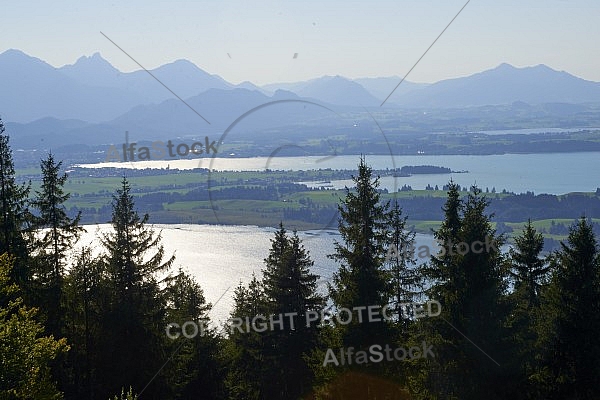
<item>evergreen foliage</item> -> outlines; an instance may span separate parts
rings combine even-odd
[[[546,259],[540,256],[543,249],[543,236],[535,230],[529,220],[522,233],[514,238],[515,246],[509,251],[511,264],[510,274],[512,279],[513,289],[509,296],[508,300],[511,307],[511,314],[508,320],[508,326],[513,348],[513,355],[510,368],[514,373],[513,381],[515,390],[514,395],[521,393],[531,393],[533,388],[530,376],[535,373],[536,365],[536,343],[538,339],[537,319],[542,316],[540,312],[540,295],[547,284],[550,266]]]
[[[415,233],[409,230],[407,226],[407,216],[403,216],[401,208],[397,200],[393,204],[388,214],[388,224],[389,228],[388,249],[386,253],[386,262],[390,275],[391,288],[392,296],[390,302],[391,307],[399,317],[398,325],[401,334],[405,335],[410,324],[408,316],[411,312],[401,305],[411,303],[421,298],[422,288],[422,280],[416,268],[415,247]]]
[[[244,324],[241,329],[234,329],[230,327],[230,333],[225,350],[228,367],[228,371],[225,383],[226,383],[229,399],[262,399],[267,388],[270,383],[265,378],[269,366],[264,361],[264,336],[255,329],[249,328]],[[251,320],[254,316],[267,315],[265,293],[260,281],[254,275],[247,287],[240,283],[234,293],[234,307],[231,313],[231,319],[239,318],[244,321],[247,317]]]
[[[425,265],[415,267],[414,238],[400,202],[382,203],[377,178],[361,156],[356,177],[339,205],[339,240],[331,257],[338,265],[329,286],[329,298],[318,291],[314,263],[296,232],[288,233],[281,223],[266,254],[262,274],[235,288],[230,319],[220,330],[209,318],[213,305],[207,302],[201,284],[182,268],[170,274],[175,256],[166,258],[161,236],[149,224],[149,214],[139,215],[128,179],[123,179],[112,200],[111,230],[98,238],[103,246],[73,250],[80,238],[80,214],[69,216],[64,207],[70,196],[63,189],[67,176],[51,153],[41,164],[41,186],[30,200],[28,184],[17,184],[8,137],[0,120],[0,399],[279,399],[391,398],[436,399],[599,399],[600,347],[595,339],[600,331],[600,253],[592,223],[582,216],[570,229],[568,239],[557,251],[543,258],[544,239],[529,220],[508,251],[501,250],[507,240],[494,229],[488,200],[476,186],[463,197],[457,184],[449,182],[442,224],[433,234],[440,247]],[[324,364],[326,351],[354,348],[354,354],[372,345],[418,347],[426,344],[433,346],[433,358],[332,365]],[[440,315],[418,318],[401,304],[432,299],[442,304]],[[386,307],[396,317],[379,321],[366,319],[366,306]],[[310,312],[329,317],[305,324]],[[346,317],[344,309],[352,312],[352,323],[340,324]],[[190,336],[190,323],[198,327],[198,334]],[[189,326],[186,330],[171,329],[174,324]]]
[[[387,305],[390,295],[389,273],[383,268],[387,240],[389,236],[389,231],[386,225],[386,213],[390,204],[381,204],[378,190],[379,178],[372,178],[372,170],[367,164],[362,156],[358,168],[358,175],[352,177],[355,184],[355,189],[346,189],[346,195],[339,207],[339,229],[343,243],[335,242],[335,253],[329,257],[341,263],[337,272],[333,273],[332,283],[329,287],[330,296],[337,310],[376,305],[382,306]],[[355,346],[359,349],[376,341],[385,343],[390,337],[390,331],[387,322],[360,324],[356,315],[349,324],[340,326],[343,346]]]
[[[6,133],[2,120],[0,120],[0,254],[7,253],[14,256],[14,265],[11,271],[13,281],[20,286],[26,298],[29,293],[29,287],[32,273],[28,265],[28,238],[30,231],[31,218],[28,210],[29,200],[30,184],[17,184],[15,177],[15,172],[11,149],[9,145],[9,137]]]
[[[35,228],[43,230],[38,236],[34,246],[35,250],[32,256],[32,262],[35,266],[35,282],[39,295],[38,304],[44,305],[45,313],[47,317],[47,327],[51,333],[61,336],[62,319],[63,285],[67,255],[78,239],[82,229],[79,225],[81,212],[73,219],[68,216],[64,204],[69,199],[70,195],[64,192],[63,187],[67,179],[66,173],[60,174],[61,162],[56,162],[51,152],[46,159],[41,161],[42,180],[41,189],[35,192],[36,196],[31,205],[40,213],[33,218]]]
[[[166,394],[166,386],[163,375],[153,378],[165,360],[164,348],[165,344],[164,325],[165,303],[157,279],[157,274],[169,269],[174,260],[174,255],[164,262],[164,249],[160,242],[161,236],[145,226],[150,216],[140,217],[136,210],[128,181],[124,177],[120,186],[113,198],[112,232],[103,235],[102,240],[106,253],[102,258],[102,266],[107,275],[108,305],[102,310],[101,321],[102,331],[97,344],[98,351],[98,365],[96,371],[100,382],[111,382],[110,386],[103,388],[109,393],[113,393],[123,387],[130,385],[141,392],[150,381],[153,386],[144,397],[163,398]]]
[[[318,321],[313,322],[307,326],[307,313],[313,311],[319,313],[325,304],[324,298],[316,293],[318,276],[310,272],[313,263],[296,233],[289,237],[282,224],[276,233],[268,256],[265,260],[266,267],[263,271],[263,284],[265,295],[267,315],[273,316],[273,321],[281,321],[265,334],[266,350],[265,361],[269,363],[274,374],[270,377],[267,398],[296,398],[309,391],[313,377],[311,370],[305,359],[318,343]]]
[[[222,365],[219,353],[223,341],[210,325],[209,313],[212,307],[205,299],[203,290],[195,279],[180,269],[177,274],[166,279],[166,286],[163,292],[167,308],[165,321],[176,322],[181,326],[189,321],[199,328],[197,332],[192,328],[185,330],[191,338],[181,337],[172,341],[168,349],[168,353],[173,355],[171,359],[172,367],[166,371],[168,385],[173,389],[173,397],[179,399],[196,399],[199,392],[208,398],[219,398],[223,396],[225,371]]]
[[[556,253],[552,261],[552,274],[550,284],[542,295],[541,313],[539,325],[538,355],[539,369],[532,377],[539,385],[538,389],[542,397],[549,399],[591,399],[600,397],[600,390],[597,385],[600,374],[600,346],[596,338],[600,330],[600,262],[597,242],[590,223],[583,217],[571,228],[567,243],[562,244],[562,249]]]
[[[37,310],[24,305],[23,300],[19,295],[19,288],[11,278],[11,270],[14,259],[6,254],[0,255],[0,399],[34,399],[47,400],[62,399],[62,393],[57,389],[55,381],[51,374],[50,365],[54,359],[69,349],[65,339],[56,340],[51,336],[42,336],[45,328],[36,320]]]
[[[424,275],[433,282],[427,291],[429,297],[442,303],[441,317],[424,320],[422,324],[428,331],[439,353],[427,376],[426,386],[434,393],[443,397],[472,398],[496,396],[500,399],[506,387],[505,382],[507,372],[502,367],[506,348],[504,327],[508,312],[505,299],[507,272],[499,249],[503,239],[495,235],[489,216],[484,213],[488,203],[478,188],[473,187],[466,199],[460,200],[457,185],[450,183],[448,197],[444,210],[446,217],[438,231],[433,234],[442,246],[439,252],[424,269]],[[472,247],[477,242],[482,246]]]

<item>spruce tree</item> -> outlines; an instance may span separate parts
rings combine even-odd
[[[15,172],[12,154],[9,144],[9,137],[5,132],[5,127],[0,119],[0,254],[7,253],[15,257],[14,265],[11,271],[13,281],[22,288],[25,298],[29,298],[30,286],[30,280],[32,273],[28,265],[28,237],[31,219],[28,208],[30,184],[17,184],[15,177]]]
[[[34,263],[36,267],[36,286],[38,291],[42,292],[38,303],[43,305],[47,316],[47,327],[49,331],[57,336],[61,335],[62,317],[61,302],[62,297],[64,272],[67,254],[79,237],[82,230],[79,226],[80,212],[73,220],[68,216],[64,204],[70,197],[70,193],[65,193],[63,187],[67,179],[67,173],[60,174],[61,162],[56,163],[51,152],[46,159],[41,161],[42,181],[40,190],[36,191],[36,197],[32,202],[33,207],[37,209],[39,214],[34,219],[34,225],[36,229],[44,229],[45,231],[38,234],[39,238],[35,243]]]
[[[103,349],[100,353],[102,359],[99,363],[98,374],[103,374],[99,379],[104,384],[108,393],[114,393],[122,387],[131,386],[140,393],[144,390],[144,397],[163,398],[166,386],[163,375],[157,376],[152,383],[152,387],[145,388],[162,365],[167,338],[164,332],[164,321],[165,305],[157,279],[158,273],[168,270],[174,260],[174,256],[164,261],[164,249],[160,241],[162,236],[146,226],[149,218],[147,213],[141,218],[136,210],[130,186],[127,180],[123,178],[121,187],[113,197],[112,231],[103,235],[101,240],[106,252],[103,258],[104,267],[107,271],[110,302],[108,309],[103,310],[103,335],[101,343]]]
[[[339,226],[342,242],[335,242],[335,253],[329,256],[340,263],[338,269],[333,275],[329,290],[335,308],[333,320],[349,320],[348,310],[351,314],[351,321],[346,324],[338,324],[337,328],[342,347],[353,347],[358,350],[364,350],[371,345],[379,343],[392,343],[394,338],[390,324],[382,318],[380,321],[369,321],[364,310],[370,306],[387,306],[390,298],[389,274],[384,267],[386,244],[389,237],[389,229],[386,224],[386,213],[390,205],[380,203],[379,178],[373,178],[371,168],[367,166],[364,157],[361,157],[358,167],[358,175],[352,177],[356,187],[352,189],[346,188],[346,196],[338,207],[340,213]],[[382,368],[371,364],[370,368]],[[352,368],[361,368],[353,365]]]
[[[240,282],[234,293],[234,308],[230,314],[231,320],[242,321],[241,327],[237,328],[231,324],[227,326],[229,330],[229,335],[226,341],[224,352],[228,367],[225,383],[227,390],[227,398],[234,400],[257,400],[265,398],[265,394],[272,383],[266,379],[269,368],[265,361],[265,335],[252,327],[251,322],[255,316],[264,316],[268,315],[264,290],[260,281],[253,275],[247,287]],[[249,327],[246,322],[248,317]]]
[[[508,270],[506,261],[500,250],[505,238],[497,235],[490,219],[492,215],[485,214],[489,202],[478,187],[473,186],[464,203],[464,210],[458,244],[456,250],[460,258],[460,268],[465,270],[465,281],[462,285],[458,306],[461,317],[455,326],[471,341],[477,344],[479,349],[467,341],[463,341],[468,359],[461,372],[468,382],[464,390],[465,395],[479,397],[488,396],[493,391],[497,397],[504,398],[512,389],[509,384],[513,371],[506,365],[510,358],[508,354],[511,349],[507,340],[506,321],[509,312],[508,303],[506,298],[508,278]],[[466,250],[462,243],[469,247],[465,255],[459,254]]]
[[[536,318],[539,314],[540,296],[550,268],[544,259],[540,257],[544,242],[542,234],[537,232],[529,220],[522,233],[514,238],[515,246],[509,251],[511,266],[510,274],[513,282],[513,289],[509,297],[511,309],[511,314],[508,323],[513,344],[512,368],[515,372],[514,385],[517,391],[523,394],[532,395],[532,386],[529,378],[534,371],[535,364],[536,344],[538,333],[536,327]]]
[[[171,359],[169,369],[165,371],[174,398],[190,399],[196,398],[200,392],[206,398],[217,399],[223,397],[223,389],[224,371],[219,355],[221,340],[216,333],[214,328],[210,326],[209,312],[212,306],[206,302],[203,291],[194,278],[180,269],[176,275],[168,277],[165,281],[166,286],[163,292],[167,306],[167,312],[165,318],[165,325],[176,322],[180,327],[187,323],[185,332],[189,337],[181,336],[171,342],[169,353],[174,354]]]
[[[414,249],[415,237],[415,233],[411,231],[407,230],[407,216],[402,216],[402,210],[398,202],[395,200],[387,216],[390,229],[388,241],[385,261],[390,272],[392,292],[391,307],[399,317],[398,325],[401,334],[405,334],[410,323],[409,316],[409,311],[402,306],[403,303],[409,303],[416,300],[421,292],[421,279],[415,266],[416,262]]]
[[[594,399],[599,397],[598,376],[600,376],[600,346],[596,338],[600,330],[600,263],[598,247],[591,222],[582,217],[570,230],[567,243],[561,243],[561,248],[553,258],[551,281],[547,289],[543,291],[540,317],[538,349],[539,354],[539,368],[532,378],[538,383],[541,397],[548,399]]]
[[[71,345],[71,349],[63,369],[63,380],[62,384],[67,398],[97,398],[97,393],[105,393],[103,382],[98,381],[98,373],[100,362],[102,358],[98,344],[102,343],[103,327],[103,318],[105,310],[109,310],[111,298],[109,291],[109,283],[102,259],[92,256],[92,249],[84,246],[77,254],[73,263],[64,280],[64,307],[65,313],[63,330]]]
[[[150,216],[146,213],[141,218],[135,208],[134,200],[131,194],[131,188],[126,178],[122,178],[121,187],[113,197],[113,208],[111,224],[113,231],[103,236],[101,241],[107,251],[106,266],[114,286],[116,300],[131,301],[138,295],[142,294],[143,285],[149,283],[155,283],[156,274],[168,270],[174,261],[174,256],[164,262],[164,248],[160,243],[161,235],[146,227]],[[147,257],[147,253],[152,250],[156,251],[151,257]]]
[[[428,297],[441,303],[442,311],[440,317],[420,319],[419,326],[428,336],[436,351],[436,358],[426,373],[425,387],[433,394],[446,398],[452,397],[465,398],[499,398],[506,385],[505,370],[497,365],[506,364],[500,355],[506,354],[506,344],[502,339],[507,310],[504,294],[506,290],[506,272],[505,263],[499,250],[503,239],[495,234],[490,221],[490,216],[484,213],[489,203],[475,186],[463,201],[459,197],[458,186],[450,182],[448,198],[444,207],[445,218],[439,230],[434,234],[440,245],[439,252],[423,270],[431,285],[427,291]]]
[[[539,305],[539,297],[542,283],[548,275],[549,268],[546,264],[544,259],[540,257],[544,244],[544,240],[542,234],[536,231],[529,219],[527,224],[521,235],[515,237],[515,246],[510,252],[512,263],[511,274],[514,280],[514,292],[521,294],[520,299],[524,301],[528,310]]]
[[[298,398],[310,389],[312,380],[312,372],[305,359],[317,344],[318,335],[317,320],[306,326],[307,314],[312,311],[320,315],[325,302],[323,297],[316,293],[318,276],[310,272],[313,263],[295,231],[290,238],[281,223],[280,228],[275,234],[270,252],[265,261],[266,267],[263,271],[263,285],[265,293],[267,313],[277,322],[265,336],[265,356],[270,367],[271,384],[267,396],[274,399]]]
[[[463,205],[460,199],[460,186],[451,181],[448,186],[447,199],[442,209],[444,213],[444,218],[439,229],[433,233],[435,239],[437,240],[439,252],[431,257],[430,263],[422,267],[422,272],[428,279],[436,281],[438,284],[429,290],[429,295],[441,301],[452,302],[453,298],[443,299],[442,295],[450,293],[444,289],[445,282],[449,282],[451,278],[458,276],[462,272],[457,267],[457,255],[455,245],[460,242],[458,234],[461,228],[461,217]]]
[[[462,342],[454,338],[455,334],[452,328],[444,319],[454,324],[460,319],[460,308],[456,306],[459,301],[458,288],[465,280],[464,272],[459,265],[458,255],[455,251],[455,244],[459,242],[459,234],[462,224],[462,216],[463,204],[460,198],[460,186],[451,180],[447,187],[447,199],[442,209],[444,213],[444,218],[439,229],[432,233],[438,244],[438,253],[431,256],[431,260],[421,267],[422,274],[428,281],[430,285],[426,292],[429,298],[439,301],[442,306],[442,312],[439,318],[429,318],[418,321],[419,329],[424,332],[429,342],[433,343],[436,349],[436,360],[423,376],[424,382],[417,385],[418,389],[428,391],[431,396],[451,397],[457,395],[457,386],[461,385],[457,376],[457,366],[459,359],[464,361]]]

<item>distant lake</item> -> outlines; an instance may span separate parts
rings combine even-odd
[[[567,133],[587,131],[591,131],[600,129],[600,128],[525,128],[523,129],[501,130],[481,131],[477,131],[477,133],[481,133],[489,135],[496,135],[517,134],[524,135],[528,134],[551,133]]]
[[[435,175],[415,175],[404,178],[384,177],[381,181],[382,187],[392,190],[406,184],[415,189],[423,189],[428,185],[443,187],[451,178],[463,187],[476,184],[483,189],[495,187],[498,192],[504,189],[517,193],[532,191],[536,193],[560,194],[582,191],[595,191],[600,185],[600,152],[584,152],[580,153],[513,154],[495,155],[424,155],[400,156],[366,155],[367,163],[376,169],[397,168],[407,165],[431,165],[447,167],[455,171],[466,170],[470,173],[459,173]],[[94,168],[110,167],[127,168],[161,168],[182,169],[209,168],[220,171],[248,170],[259,171],[268,168],[274,170],[310,170],[323,168],[340,169],[356,169],[359,155],[341,155],[337,156],[276,157],[228,158],[142,161],[130,163],[111,163],[85,164],[80,166]],[[349,180],[330,182],[334,188],[342,188],[346,185],[352,185]]]

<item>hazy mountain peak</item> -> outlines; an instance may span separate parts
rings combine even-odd
[[[187,72],[193,73],[202,72],[203,74],[210,75],[205,71],[198,67],[197,65],[190,61],[185,59],[178,59],[174,61],[160,66],[154,69],[155,71],[164,70],[179,71],[177,72],[189,73]]]
[[[309,80],[307,83],[325,82],[351,82],[351,80],[340,75],[324,75],[324,76],[317,78]]]
[[[331,104],[357,106],[374,105],[379,101],[373,96],[360,84],[337,74],[336,76],[326,76],[307,82],[307,84],[295,91],[299,96],[313,98]]]
[[[275,99],[282,99],[299,98],[299,96],[294,93],[294,92],[283,89],[278,89],[273,93],[272,98]]]
[[[478,74],[483,74],[493,72],[520,73],[524,72],[541,73],[559,73],[563,71],[558,71],[544,64],[538,64],[533,66],[517,67],[507,63],[500,63],[497,67],[490,70],[483,71]]]
[[[7,50],[0,54],[0,56],[5,57],[12,57],[16,58],[18,57],[29,58],[33,58],[22,51],[17,49],[12,49],[12,48]]]
[[[264,94],[266,94],[264,90],[261,88],[253,84],[252,82],[248,81],[244,81],[234,86],[237,88],[241,88],[253,91],[258,91]]]
[[[194,63],[189,60],[185,59],[177,59],[170,63],[165,64],[168,65],[172,64],[170,65],[184,66],[188,66],[200,69]]]
[[[92,68],[96,70],[102,69],[107,70],[119,72],[116,68],[105,59],[101,55],[99,52],[95,52],[92,56],[82,56],[73,64],[64,66],[58,69],[65,70],[79,68]]]
[[[89,61],[92,62],[104,62],[109,63],[101,56],[100,52],[96,52],[89,56],[83,55],[77,60],[75,64]]]
[[[118,78],[123,74],[106,60],[97,52],[90,56],[85,55],[78,58],[74,64],[69,64],[59,68],[58,69],[61,73],[78,82],[85,85],[94,86],[117,87],[122,86]]]
[[[16,49],[9,49],[0,54],[0,61],[13,65],[21,64],[22,65],[26,64],[33,65],[31,64],[43,65],[52,68],[54,68],[48,64],[44,61],[38,58],[31,56],[20,50]]]
[[[469,106],[509,104],[520,101],[534,105],[545,103],[573,103],[600,102],[600,83],[586,81],[563,71],[557,71],[546,65],[540,64],[535,66],[515,67],[505,62],[494,68],[465,77],[443,80],[413,92],[401,100],[403,105],[432,108],[463,107]]]
[[[570,77],[576,79],[582,80],[583,81],[584,79],[577,77],[574,76],[563,70],[558,70],[554,69],[547,65],[543,64],[539,64],[528,68],[533,71],[536,71],[541,74],[551,75],[555,75],[557,77],[559,76],[563,78],[566,77]]]
[[[210,74],[199,67],[191,61],[183,59],[179,59],[152,70],[153,74],[172,90],[180,96],[184,98],[194,96],[207,90],[212,89],[229,89],[234,86],[217,75]]]
[[[516,67],[510,64],[506,63],[502,63],[492,70],[503,71],[512,71],[517,69]]]

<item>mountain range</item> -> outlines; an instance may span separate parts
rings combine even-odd
[[[384,112],[397,112],[404,109],[421,109],[425,110],[509,104],[519,102],[535,105],[550,103],[566,103],[571,104],[600,103],[600,83],[582,79],[563,71],[556,71],[545,65],[519,68],[506,64],[473,75],[426,84],[404,81],[380,109],[380,104],[401,80],[400,76],[351,79],[340,76],[325,76],[307,81],[269,84],[259,87],[249,82],[233,85],[217,75],[207,73],[187,60],[178,60],[149,71],[120,72],[98,53],[80,58],[73,64],[56,68],[41,60],[17,50],[9,50],[0,54],[0,80],[3,86],[0,101],[0,118],[10,122],[12,138],[26,139],[29,144],[52,140],[57,144],[70,143],[74,140],[107,143],[129,130],[145,137],[222,131],[245,112],[269,102],[277,103],[245,118],[243,127],[249,131],[291,123],[331,117],[340,112],[360,112],[367,108]],[[211,123],[203,122],[190,107]],[[186,103],[181,102],[174,93]]]

